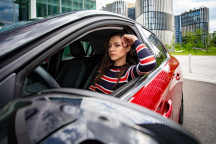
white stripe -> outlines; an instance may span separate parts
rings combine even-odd
[[[131,77],[134,78],[135,78],[133,71],[134,66],[135,67],[134,65],[131,69]]]
[[[112,92],[114,91],[110,90],[109,90],[98,84],[95,85],[99,85],[97,86],[101,87],[107,91]],[[101,91],[104,91],[102,90],[97,87],[95,88]]]
[[[110,71],[115,72],[120,72],[120,70],[115,70],[115,71],[111,69],[110,70]]]
[[[143,44],[142,44],[137,47],[137,48],[142,45],[145,46],[143,47],[137,51],[137,55],[141,50],[148,48]]]
[[[143,65],[148,65],[152,64],[156,62],[156,60],[152,61],[151,61],[147,63],[141,64],[139,61],[139,65],[145,66]]]
[[[88,88],[91,89],[92,91],[96,91],[90,87]]]
[[[139,65],[137,65],[136,70],[139,75],[147,74],[151,71],[147,72],[140,72],[138,68]]]
[[[154,55],[149,55],[151,56],[148,56],[142,59],[139,60],[141,61],[146,60],[146,59],[154,57]]]
[[[116,83],[118,81],[115,82],[107,80],[103,78],[100,78],[103,80],[109,83]],[[129,82],[127,80],[127,79],[124,81],[119,81],[119,83]],[[121,78],[122,78],[122,77],[121,76]]]

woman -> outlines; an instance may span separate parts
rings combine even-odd
[[[147,47],[134,35],[117,33],[114,33],[110,35],[105,43],[105,54],[101,65],[99,71],[99,73],[95,79],[94,83],[88,88],[91,89],[91,90],[104,93],[109,94],[132,79],[137,76],[146,74],[150,72],[156,65],[156,61],[154,57]],[[136,50],[139,61],[139,64],[136,65],[135,66],[131,56],[132,52],[132,48],[135,48]]]

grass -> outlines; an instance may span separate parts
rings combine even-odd
[[[182,50],[184,51],[179,50],[179,52],[169,52],[173,55],[190,55],[188,54],[195,55],[216,55],[216,48],[214,47],[215,48],[210,48],[207,52],[204,50],[195,50],[195,53],[194,50],[189,50],[191,51]]]

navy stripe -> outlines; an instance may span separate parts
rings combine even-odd
[[[127,68],[124,72],[122,76],[123,78],[125,75],[129,68],[130,69],[129,74],[129,75],[126,82],[118,83],[118,85],[113,89],[113,88],[115,84],[116,83],[110,82],[106,80],[101,79],[98,84],[107,89],[110,90],[115,90],[123,85],[132,79],[132,71],[134,76],[135,77],[139,75],[137,68],[142,73],[147,73],[154,69],[154,68],[156,65],[156,61],[153,61],[155,62],[145,65],[141,65],[138,63],[137,65],[133,65]],[[148,48],[142,48],[137,54],[139,61],[144,58],[152,55],[152,54]],[[117,78],[119,72],[108,70],[104,75],[111,78]],[[143,44],[142,41],[138,40],[137,40],[133,43],[132,47],[137,49],[139,45]],[[115,66],[110,69],[118,70],[122,67],[120,67]],[[96,90],[94,91],[101,92],[101,91],[96,88]]]

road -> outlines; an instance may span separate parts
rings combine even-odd
[[[216,144],[216,84],[209,83],[197,81],[192,80],[184,79],[183,85],[184,101],[184,121],[183,126],[197,136],[201,143],[206,144]]]

